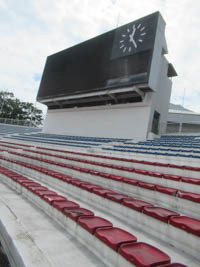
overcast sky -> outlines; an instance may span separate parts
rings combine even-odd
[[[160,11],[166,23],[166,37],[168,45],[169,54],[167,56],[168,60],[173,64],[179,76],[173,79],[173,84],[171,102],[178,104],[184,104],[185,107],[200,113],[200,42],[200,0],[101,0],[23,0],[0,0],[0,90],[7,90],[13,92],[15,96],[24,101],[29,101],[35,103],[37,93],[46,58],[49,55],[69,47],[115,28],[156,11]],[[43,107],[44,112],[46,110],[43,105],[36,103],[37,107]]]

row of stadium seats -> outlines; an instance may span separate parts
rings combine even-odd
[[[161,178],[167,179],[175,181],[180,181],[193,184],[200,185],[200,168],[191,166],[172,164],[164,164],[157,162],[144,161],[134,160],[125,159],[113,157],[99,157],[97,158],[91,154],[80,153],[65,151],[70,155],[66,156],[62,155],[58,155],[54,153],[38,151],[29,149],[23,149],[23,153],[29,155],[41,157],[45,159],[50,159],[59,160],[60,162],[73,164],[74,162],[83,167],[86,165],[91,168],[95,165],[95,169],[101,171],[103,168],[109,171],[111,169],[112,169],[111,173],[115,174],[120,175],[120,173],[128,177],[129,177],[130,172],[133,176],[131,175],[134,179],[134,173],[137,173],[137,177],[144,176],[143,179],[146,176]],[[0,148],[5,146],[0,144]],[[104,159],[103,161],[99,161],[99,159]],[[9,148],[9,145],[4,147]],[[187,177],[188,174],[191,177]]]
[[[164,252],[157,248],[145,243],[137,241],[137,237],[130,233],[114,226],[111,222],[103,218],[96,216],[92,211],[82,208],[78,204],[55,192],[29,178],[23,176],[6,168],[1,166],[0,168],[1,180],[19,192],[46,212],[53,219],[58,221],[82,242],[88,246],[90,250],[91,250],[105,262],[110,263],[114,266],[149,266],[182,267],[186,266],[179,263],[170,263],[170,257]],[[171,216],[171,222],[174,217],[174,224],[177,228],[177,216]]]
[[[84,141],[78,140],[77,141],[71,140],[61,140],[56,138],[56,136],[51,138],[43,137],[44,136],[38,137],[37,136],[28,134],[28,135],[21,134],[17,137],[22,138],[25,140],[34,141],[34,140],[38,141],[37,140],[41,142],[42,141],[55,142],[58,144],[69,144],[84,145],[93,146],[97,146],[101,145],[101,143],[85,141],[84,139]]]
[[[13,135],[13,136],[6,137],[9,139],[14,140],[26,141],[29,142],[33,142],[47,144],[59,145],[73,147],[89,148],[93,145],[85,145],[84,143],[82,144],[71,144],[66,142],[62,142],[53,140],[49,141],[48,140],[36,139],[35,138],[18,136]]]
[[[37,150],[33,149],[25,149],[27,145],[18,146],[14,143],[8,144],[8,142],[2,142],[1,140],[0,145],[1,147],[6,148],[12,151],[16,151],[16,149],[23,149],[24,153],[39,155],[46,159],[50,159],[53,157],[61,162],[66,162],[66,160],[77,161],[82,162],[86,164],[91,164],[97,166],[109,167],[113,169],[115,168],[123,170],[128,170],[133,173],[136,168],[136,172],[140,173],[139,169],[144,170],[149,172],[142,172],[142,174],[168,179],[176,181],[181,181],[185,183],[189,183],[198,185],[199,181],[197,177],[199,178],[200,168],[187,165],[181,165],[165,163],[148,161],[132,159],[107,156],[85,153],[68,151],[64,150],[50,149],[43,147],[37,147]],[[49,152],[43,152],[47,150]],[[124,166],[126,168],[120,168]]]
[[[84,187],[81,189],[88,191],[92,191],[98,195],[105,197],[105,194],[107,194],[107,198],[115,201],[120,202],[124,200],[127,206],[140,211],[147,206],[151,209],[153,205],[139,200],[133,199],[127,195],[119,194],[113,191],[106,188],[102,188],[98,189],[100,184],[90,184],[93,182],[93,178],[89,181],[85,179],[82,180],[73,178],[65,175],[46,168],[34,165],[17,160],[12,160],[1,156],[1,160],[10,167],[11,167],[29,175],[35,177],[44,181],[48,181],[49,176],[50,176],[62,181],[60,188],[61,189],[69,190],[69,192],[73,192],[81,195],[80,191],[74,190],[73,186]],[[153,211],[142,211],[146,214],[149,214],[154,217],[161,219],[163,221],[168,222],[170,215],[178,215],[178,214],[168,210],[161,208]],[[200,221],[190,218],[186,217],[182,217],[184,222],[184,220],[189,220],[187,227],[184,225],[183,229],[188,228],[190,232],[192,231],[199,236],[200,225]],[[150,223],[149,219],[146,219],[146,226],[155,228],[150,230],[158,231],[161,227],[160,223],[158,229],[155,222]],[[104,203],[98,199],[92,199],[85,195],[85,199],[87,199],[97,204],[100,203]],[[115,212],[120,210],[120,214],[124,216],[126,212],[116,207]],[[162,235],[169,234],[169,229],[167,232],[164,225],[164,227],[162,230]],[[58,181],[54,179],[52,184],[54,187],[58,186]],[[74,185],[71,187],[62,184],[67,183]],[[187,241],[188,241],[187,237],[184,241],[179,244],[182,245]],[[107,202],[105,206],[106,209],[110,207]],[[196,233],[193,228],[196,223]],[[136,219],[137,217],[131,216],[131,219]],[[173,241],[174,232],[171,238]],[[142,221],[140,217],[138,221]],[[194,241],[191,243],[196,244]],[[198,205],[197,205],[199,210],[199,203]],[[136,200],[136,203],[133,202]],[[11,163],[11,165],[8,164]],[[129,214],[130,217],[130,211]]]
[[[180,153],[193,153],[198,155],[199,154],[200,154],[199,148],[198,150],[193,150],[191,146],[190,147],[189,146],[190,150],[182,149],[181,150],[179,146],[178,149],[176,149],[170,148],[174,146],[170,144],[168,148],[164,148],[160,146],[155,148],[150,146],[136,146],[118,145],[113,145],[114,148],[127,149],[132,149],[146,151],[146,150],[149,151],[149,150],[153,152],[153,151],[164,152],[168,152],[176,154],[177,152]],[[196,149],[196,146],[195,147]]]
[[[145,146],[153,146],[160,147],[158,146],[169,147],[176,147],[180,149],[181,147],[184,148],[190,148],[191,150],[191,147],[196,148],[200,148],[200,136],[197,135],[193,136],[184,136],[180,135],[182,136],[161,136],[161,138],[157,138],[153,140],[142,141],[138,142],[139,143],[129,141],[125,141],[124,144],[136,145]]]
[[[182,157],[191,158],[195,158],[199,159],[200,157],[199,155],[194,154],[190,152],[186,154],[184,153],[172,153],[162,152],[148,151],[144,149],[145,150],[140,150],[130,149],[120,148],[122,149],[116,148],[102,147],[102,150],[109,151],[114,153],[115,152],[132,153],[148,155],[163,156],[167,156],[167,157],[171,156]]]
[[[96,174],[104,172],[112,177],[119,177],[115,179],[122,181],[125,179],[129,178],[138,182],[138,183],[143,182],[154,184],[158,186],[163,186],[167,187],[171,186],[171,189],[181,190],[188,190],[198,194],[200,186],[200,179],[180,176],[167,174],[163,173],[150,171],[139,169],[108,164],[106,163],[100,163],[87,160],[70,158],[69,157],[64,159],[64,163],[58,161],[59,157],[54,157],[55,159],[54,161],[51,156],[49,157],[45,154],[45,158],[40,156],[40,157],[29,155],[25,153],[14,152],[12,151],[5,150],[14,157],[12,158],[24,160],[25,157],[27,162],[31,162],[35,161],[37,165],[37,161],[66,168],[72,167],[76,164],[75,166],[81,170],[81,168],[88,168],[89,172],[91,170],[96,171]]]
[[[129,149],[125,146],[119,146],[122,148],[118,148],[120,147],[115,145],[111,145],[108,147],[105,145],[100,147],[97,145],[90,145],[82,143],[83,144],[77,144],[63,143],[55,141],[49,141],[42,139],[36,139],[28,137],[24,138],[25,137],[15,136],[10,136],[6,138],[9,140],[18,140],[23,142],[27,142],[38,143],[44,145],[51,145],[67,147],[84,149],[89,149],[91,148],[100,149],[102,152],[113,153],[127,154],[134,155],[134,154],[139,155],[142,157],[160,156],[165,158],[168,157],[175,157],[179,158],[179,157],[183,158],[198,159],[200,158],[200,154],[199,151],[192,149],[194,150],[182,150],[170,151],[170,149],[167,149],[167,151],[159,150],[151,150],[151,147],[142,147],[144,148],[138,147]]]
[[[59,158],[60,162],[63,158],[64,161],[68,159],[76,161],[77,160],[81,162],[88,163],[95,165],[100,165],[100,163],[104,163],[108,165],[101,165],[105,167],[115,168],[123,170],[130,170],[130,172],[134,172],[134,169],[141,169],[149,172],[150,176],[161,177],[161,174],[168,174],[163,178],[174,180],[186,182],[195,184],[199,184],[199,180],[194,178],[199,178],[200,168],[195,166],[185,165],[170,163],[164,163],[157,161],[142,160],[134,159],[112,156],[104,155],[100,155],[88,153],[75,152],[67,150],[51,149],[44,147],[32,147],[28,145],[12,143],[0,141],[0,146],[9,149],[16,151],[16,149],[23,149],[24,153],[29,153],[35,154],[39,154],[45,157],[46,156]],[[25,149],[26,147],[32,148],[34,149]],[[127,167],[130,169],[124,168],[120,167]],[[148,174],[148,172],[144,172],[144,174]],[[43,151],[49,151],[47,152]],[[199,166],[199,164],[196,165]]]
[[[111,138],[106,138],[90,137],[76,136],[64,135],[52,134],[38,133],[28,134],[29,137],[38,138],[60,140],[64,141],[65,140],[73,140],[78,141],[95,142],[104,143],[115,142],[124,142],[128,140],[129,139]],[[26,137],[26,135],[22,135],[25,137]]]

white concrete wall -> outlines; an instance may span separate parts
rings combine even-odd
[[[164,55],[162,55],[160,60],[159,63],[159,67],[160,71],[158,81],[157,79],[157,84],[156,91],[152,96],[152,107],[151,118],[150,118],[148,131],[151,132],[152,124],[153,120],[154,110],[155,110],[160,113],[159,128],[159,135],[165,133],[166,129],[168,114],[169,103],[171,94],[172,81],[168,78],[167,74],[168,70],[168,62]]]
[[[94,107],[87,108],[71,109],[48,110],[44,125],[43,132],[46,133],[53,133],[74,135],[85,136],[108,137],[129,138],[133,138],[137,140],[142,140],[146,139],[151,107],[147,100],[146,103],[138,103],[122,105]]]

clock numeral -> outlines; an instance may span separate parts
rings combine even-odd
[[[130,46],[128,51],[131,52],[131,48]]]
[[[124,44],[120,46],[120,48],[121,50],[124,46]]]
[[[143,42],[143,40],[141,39],[137,40],[140,42]]]
[[[120,43],[123,43],[124,41],[125,40],[120,40]]]
[[[145,31],[144,33],[139,34],[142,36],[146,35]]]
[[[126,35],[124,34],[122,34],[122,37],[126,37]]]
[[[145,26],[144,26],[139,30],[142,31],[145,29]]]
[[[137,26],[138,30],[141,26],[141,24],[140,24]]]

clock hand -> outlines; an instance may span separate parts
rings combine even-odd
[[[133,31],[131,35],[133,37],[134,37],[136,29],[134,24],[133,26]]]
[[[134,37],[136,29],[134,24],[133,26],[133,30],[132,34],[129,35],[129,41],[133,43],[134,47],[137,48],[137,45],[133,37]]]
[[[133,37],[131,35],[130,37],[130,43],[131,41],[136,49],[137,47],[137,45]]]

